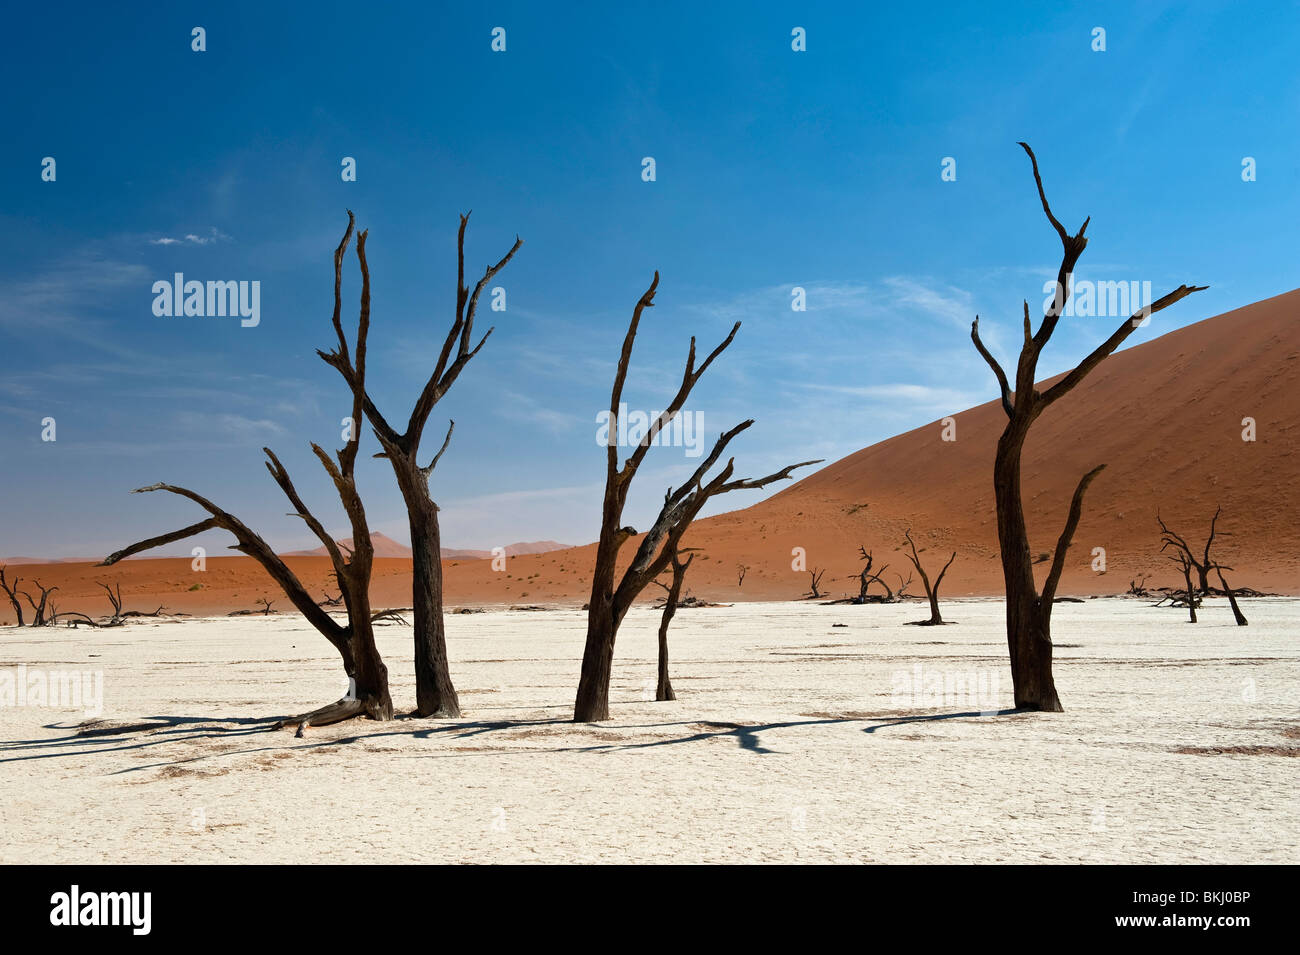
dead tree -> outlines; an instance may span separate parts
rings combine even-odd
[[[442,564],[438,508],[430,495],[429,478],[451,439],[454,422],[450,422],[443,444],[427,465],[417,463],[423,433],[431,412],[491,335],[492,327],[471,348],[477,305],[482,291],[523,245],[518,236],[510,250],[478,280],[472,292],[464,285],[464,237],[469,215],[461,215],[457,241],[458,267],[456,315],[444,341],[436,366],[417,399],[403,431],[398,433],[368,395],[364,395],[364,412],[383,449],[375,455],[389,460],[407,509],[413,558],[414,661],[417,696],[417,716],[460,717],[459,700],[450,676],[445,637]],[[340,334],[339,350],[318,355],[338,371],[355,391],[358,387],[345,342]]]
[[[819,589],[820,582],[826,570],[814,567],[810,572],[810,591],[806,596],[810,599],[817,599],[824,596]]]
[[[1191,572],[1194,567],[1192,559],[1184,552],[1180,550],[1173,555],[1169,555],[1169,559],[1175,562],[1180,568],[1184,576],[1186,587],[1185,592],[1191,623],[1197,623],[1196,607],[1199,601],[1191,579]]]
[[[116,585],[116,591],[106,583],[101,582],[97,582],[106,592],[113,608],[113,613],[110,618],[110,624],[121,621],[122,617],[122,604],[120,590],[120,581]]]
[[[15,578],[11,585],[6,579],[4,566],[0,566],[0,586],[9,600],[15,612],[18,627],[24,626],[24,611],[18,596],[27,596],[25,592],[19,589],[22,578]]]
[[[294,508],[292,515],[301,518],[323,544],[332,562],[347,613],[347,624],[340,624],[321,608],[282,558],[259,536],[233,515],[191,490],[163,483],[137,489],[134,493],[163,490],[192,500],[212,516],[179,530],[139,542],[108,556],[100,566],[111,565],[134,554],[218,528],[231,532],[238,542],[231,548],[256,559],[280,586],[292,604],[339,651],[349,682],[349,693],[335,703],[280,724],[299,727],[299,736],[308,725],[324,725],[363,715],[376,720],[389,720],[393,714],[386,667],[377,649],[372,628],[369,589],[374,553],[364,507],[357,490],[354,474],[361,430],[354,427],[343,449],[336,452],[337,462],[315,442],[310,446],[332,480],[351,524],[353,549],[346,559],[339,546],[301,499],[285,468],[270,449],[264,448],[267,469]],[[370,305],[369,276],[365,251],[367,232],[358,233],[356,250],[362,276],[355,365],[348,361],[354,422],[360,420],[364,398],[366,350]],[[345,340],[341,322],[341,282],[343,258],[355,225],[351,211],[347,230],[334,255],[335,285],[333,324],[341,343]]]
[[[59,589],[57,586],[48,588],[44,587],[38,580],[33,579],[33,583],[40,592],[40,600],[38,604],[29,593],[23,592],[34,613],[31,627],[41,627],[53,624],[55,620],[47,616],[47,605],[50,595]]]
[[[1037,590],[1024,514],[1021,481],[1021,453],[1031,426],[1043,411],[1074,389],[1089,373],[1126,340],[1145,318],[1202,289],[1184,284],[1126,319],[1112,335],[1054,384],[1041,393],[1034,387],[1038,360],[1061,318],[1069,293],[1071,274],[1088,241],[1084,235],[1088,220],[1071,236],[1050,210],[1033,151],[1024,143],[1019,143],[1030,158],[1042,208],[1061,240],[1063,253],[1056,281],[1056,294],[1036,333],[1031,328],[1028,302],[1024,302],[1023,341],[1017,365],[1014,393],[1005,371],[981,341],[977,316],[970,331],[974,346],[993,371],[1000,387],[1000,402],[1009,421],[998,441],[994,465],[994,482],[1000,550],[1006,593],[1007,633],[1016,708],[1059,713],[1062,709],[1053,681],[1050,624],[1053,601],[1071,541],[1080,517],[1084,492],[1105,465],[1096,466],[1080,479],[1041,594]]]
[[[620,468],[619,464],[618,433],[619,408],[633,345],[643,310],[652,306],[659,279],[657,271],[649,288],[638,300],[622,346],[611,396],[609,437],[607,443],[607,475],[588,615],[587,635],[574,712],[575,723],[609,719],[608,699],[614,649],[618,628],[636,597],[671,564],[671,556],[694,517],[711,497],[736,490],[759,488],[790,477],[792,471],[816,461],[796,463],[763,478],[733,480],[734,459],[730,459],[718,474],[706,481],[706,474],[719,459],[731,440],[754,423],[748,419],[720,436],[713,449],[684,484],[667,492],[657,518],[643,537],[628,567],[616,582],[616,565],[620,548],[638,533],[634,528],[622,525],[622,515],[632,480],[658,434],[681,411],[693,388],[713,361],[733,340],[741,324],[737,321],[724,341],[697,367],[694,336],[691,341],[681,386],[667,407],[656,418]]]
[[[857,577],[859,581],[859,595],[853,602],[858,604],[875,603],[893,603],[897,599],[895,593],[883,578],[884,571],[888,569],[889,565],[885,564],[872,574],[874,559],[873,552],[865,551],[865,546],[859,545],[860,556],[865,562]],[[881,596],[874,596],[869,594],[869,588],[872,583],[878,583],[886,592]]]
[[[1223,574],[1223,570],[1232,570],[1232,568],[1223,566],[1216,564],[1215,569],[1219,578],[1224,592],[1227,597],[1234,615],[1235,621],[1238,626],[1247,626],[1248,622],[1241,610],[1237,602],[1235,593],[1231,587],[1229,587]]]
[[[693,552],[685,561],[681,561],[678,549],[674,548],[671,554],[671,562],[672,572],[671,583],[665,584],[657,580],[653,582],[666,589],[665,603],[662,612],[658,635],[658,663],[656,701],[674,701],[676,697],[670,680],[667,636],[671,621],[676,612],[682,589],[685,573],[696,556]],[[682,553],[690,549],[683,548]]]
[[[1211,522],[1202,557],[1198,560],[1189,542],[1166,525],[1158,512],[1157,521],[1161,530],[1162,551],[1169,547],[1173,547],[1184,552],[1192,569],[1196,572],[1199,592],[1203,595],[1207,595],[1211,592],[1208,575],[1214,564],[1210,556],[1210,551],[1215,537],[1217,520],[1221,512],[1221,505],[1216,510]]]
[[[917,622],[922,626],[944,625],[938,602],[938,591],[943,578],[956,556],[955,550],[932,584],[920,561],[916,546],[908,529],[905,533],[905,541],[910,547],[911,552],[909,558],[920,575],[931,609],[931,615],[928,620]]]
[[[737,563],[738,581],[738,588],[743,587],[743,581],[749,568],[748,566],[743,563]]]

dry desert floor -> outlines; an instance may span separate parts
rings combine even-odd
[[[591,726],[568,723],[585,632],[579,610],[498,611],[448,616],[449,646],[464,719],[350,723],[310,730],[303,740],[266,722],[339,697],[345,684],[327,643],[296,615],[138,622],[116,629],[0,629],[0,742],[0,862],[126,863],[453,862],[1210,862],[1300,862],[1300,639],[1300,600],[1245,600],[1250,626],[1238,629],[1222,599],[1208,602],[1195,626],[1180,612],[1130,598],[1059,604],[1053,622],[1063,714],[997,713],[1012,702],[999,600],[952,601],[944,611],[957,624],[934,629],[904,625],[926,615],[921,604],[861,607],[772,602],[679,611],[671,634],[677,702],[652,702],[657,612],[635,608],[617,645],[611,721]],[[378,629],[399,712],[414,705],[410,628],[396,624]],[[57,684],[59,672],[87,678],[80,706],[19,704],[16,682]],[[102,712],[92,696],[96,678],[102,678]]]

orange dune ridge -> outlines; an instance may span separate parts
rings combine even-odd
[[[1046,555],[1054,549],[1078,477],[1101,462],[1108,466],[1090,487],[1059,591],[1062,595],[1123,594],[1132,579],[1150,576],[1149,586],[1180,584],[1178,570],[1160,554],[1156,510],[1197,548],[1217,507],[1222,506],[1213,556],[1230,568],[1229,583],[1282,594],[1300,594],[1300,509],[1294,487],[1300,475],[1300,388],[1300,294],[1297,290],[1196,323],[1108,357],[1078,388],[1044,413],[1030,432],[1023,463],[1025,506],[1034,551]],[[820,590],[834,597],[857,592],[858,545],[873,552],[892,587],[912,569],[900,546],[909,527],[931,572],[958,551],[941,591],[947,597],[1001,594],[992,480],[993,449],[1006,418],[995,400],[956,415],[956,441],[945,441],[938,421],[854,453],[749,508],[697,521],[683,543],[701,550],[686,579],[686,590],[701,598],[726,601],[795,599],[807,593],[812,568],[825,569]],[[260,567],[248,557],[214,557],[203,574],[191,571],[189,559],[132,559],[112,568],[66,562],[11,567],[9,573],[60,587],[53,597],[60,609],[101,615],[110,608],[96,581],[120,581],[125,609],[212,614],[254,608],[256,599],[270,597],[276,610],[293,609]],[[444,558],[448,608],[508,604],[579,605],[587,599],[595,547],[587,546],[509,557],[506,571],[494,573],[490,559]],[[378,557],[375,562],[373,601],[376,607],[409,606],[410,558]],[[331,566],[323,556],[289,556],[286,560],[312,591],[325,595]],[[793,549],[804,548],[807,570],[792,571]],[[1093,571],[1094,548],[1105,550],[1106,572]],[[1242,440],[1245,418],[1254,420],[1255,441]],[[0,621],[13,622],[12,609],[2,607]],[[739,564],[749,568],[738,587]],[[908,592],[922,593],[918,576]]]

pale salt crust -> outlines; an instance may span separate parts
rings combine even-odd
[[[568,723],[584,638],[584,614],[574,610],[449,615],[449,647],[465,719],[351,723],[311,730],[304,740],[253,722],[302,711],[342,695],[339,663],[327,643],[296,615],[134,623],[122,629],[0,629],[0,668],[103,670],[104,708],[95,735],[76,732],[87,715],[71,708],[0,707],[0,860],[6,863],[617,862],[884,862],[1295,863],[1300,861],[1296,750],[1300,748],[1300,599],[1245,600],[1250,627],[1236,628],[1223,600],[1208,601],[1196,626],[1179,610],[1152,609],[1147,600],[1107,599],[1057,606],[1054,631],[1063,714],[978,715],[984,700],[926,698],[926,683],[973,674],[1011,705],[1000,601],[946,602],[954,627],[903,626],[928,614],[920,604],[863,607],[776,603],[678,611],[671,637],[677,703],[652,703],[657,613],[634,608],[619,635],[609,722],[589,727]],[[415,701],[408,626],[378,629],[399,713]],[[921,665],[919,699],[902,697]]]

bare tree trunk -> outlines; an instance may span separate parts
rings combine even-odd
[[[1238,626],[1248,626],[1248,621],[1238,605],[1235,594],[1232,588],[1227,584],[1223,574],[1223,568],[1216,565],[1216,571],[1220,580],[1223,589],[1229,601],[1234,617],[1235,621]]]
[[[938,602],[938,591],[943,578],[957,555],[955,551],[932,584],[919,559],[919,555],[915,543],[911,537],[909,528],[905,533],[905,542],[909,545],[911,552],[909,558],[921,576],[926,595],[931,609],[931,617],[926,621],[920,623],[926,626],[944,625]]]
[[[41,591],[39,604],[34,601],[30,594],[24,593],[34,612],[34,616],[31,627],[42,627],[51,623],[46,614],[47,604],[50,594],[59,589],[58,587],[45,588],[38,580],[33,580],[34,585]]]
[[[682,409],[696,383],[719,354],[731,343],[741,324],[736,322],[727,338],[697,367],[695,341],[691,340],[685,371],[678,391],[665,410],[659,414],[620,468],[618,458],[620,402],[642,310],[652,306],[659,279],[657,271],[651,284],[636,305],[621,349],[611,396],[606,478],[601,526],[588,611],[587,636],[574,710],[574,722],[591,722],[609,719],[609,692],[614,648],[619,626],[636,597],[667,568],[681,538],[700,509],[712,496],[740,489],[754,489],[789,477],[794,469],[814,462],[794,464],[764,478],[733,480],[734,460],[728,462],[719,474],[706,481],[706,476],[733,438],[754,423],[748,419],[720,436],[710,453],[685,483],[667,492],[658,517],[642,539],[631,562],[616,583],[616,565],[620,548],[638,533],[634,528],[622,525],[622,513],[631,482],[658,434]]]
[[[1051,604],[1042,605],[1034,579],[1032,555],[1023,513],[1021,491],[1021,451],[1028,428],[1017,435],[1009,425],[998,445],[995,461],[995,487],[1001,559],[1006,587],[1006,609],[1008,642],[1016,708],[1052,712],[1064,711],[1056,692],[1052,668],[1053,650],[1050,632]]]
[[[456,315],[443,343],[436,365],[416,401],[403,432],[396,431],[368,395],[364,395],[364,413],[384,450],[377,457],[388,457],[407,508],[413,554],[413,580],[414,650],[417,691],[417,716],[461,717],[459,701],[451,679],[446,648],[443,585],[438,508],[429,491],[429,477],[449,443],[454,425],[452,421],[441,448],[426,467],[416,461],[428,416],[492,334],[492,328],[471,348],[477,303],[484,288],[523,245],[519,237],[503,258],[486,269],[471,293],[464,280],[464,238],[469,215],[461,215],[457,239],[458,270]],[[354,374],[343,352],[318,352],[321,358],[338,370],[355,389]]]
[[[414,659],[417,694],[417,715],[459,719],[461,713],[458,696],[451,678],[446,642],[443,600],[443,574],[437,505],[426,495],[407,498],[413,554],[413,579],[412,590],[414,638]]]
[[[18,597],[20,595],[27,596],[17,588],[21,582],[21,578],[15,578],[11,586],[5,578],[5,568],[0,565],[0,586],[9,600],[16,614],[17,626],[24,627],[24,612]]]
[[[819,590],[820,581],[824,575],[825,569],[814,568],[810,573],[810,590],[809,594],[810,598],[815,599],[825,596]]]
[[[678,554],[675,550],[672,555],[672,580],[668,588],[658,633],[658,675],[656,695],[656,701],[672,701],[676,699],[669,675],[668,645],[667,637],[671,621],[675,614],[681,594],[685,574],[695,556],[691,554],[684,563],[680,560]]]
[[[1032,557],[1023,512],[1021,482],[1021,454],[1031,425],[1046,408],[1072,390],[1148,317],[1202,288],[1184,285],[1135,313],[1069,372],[1040,394],[1035,385],[1037,362],[1065,310],[1074,267],[1086,246],[1087,219],[1075,235],[1070,235],[1049,208],[1034,152],[1023,142],[1019,144],[1030,158],[1043,211],[1062,242],[1062,259],[1058,271],[1055,296],[1036,332],[1032,328],[1027,300],[1023,312],[1023,342],[1015,373],[1014,393],[1006,372],[980,340],[978,316],[972,325],[971,336],[976,349],[995,374],[999,385],[1001,406],[1009,420],[997,444],[994,466],[994,481],[1000,549],[1006,590],[1008,640],[1016,708],[1054,712],[1062,711],[1052,675],[1051,611],[1057,585],[1080,514],[1084,490],[1104,465],[1093,469],[1081,479],[1073,497],[1067,525],[1058,542],[1051,567],[1040,597],[1034,578]]]
[[[586,643],[575,704],[574,722],[595,722],[609,719],[609,690],[612,673],[612,660],[618,625],[614,619],[612,607],[603,599],[600,606],[594,597],[589,607]]]
[[[1189,622],[1194,623],[1198,622],[1196,610],[1197,598],[1197,591],[1193,589],[1191,577],[1191,564],[1184,561],[1183,568],[1186,588],[1186,592],[1190,619]]]
[[[857,600],[858,605],[870,602],[869,588],[871,583],[879,583],[885,592],[878,602],[887,603],[895,602],[901,593],[897,595],[883,578],[883,574],[888,568],[888,564],[882,565],[876,572],[872,573],[874,561],[873,552],[866,551],[864,545],[859,545],[860,557],[866,562],[858,575],[859,585],[859,594]]]

